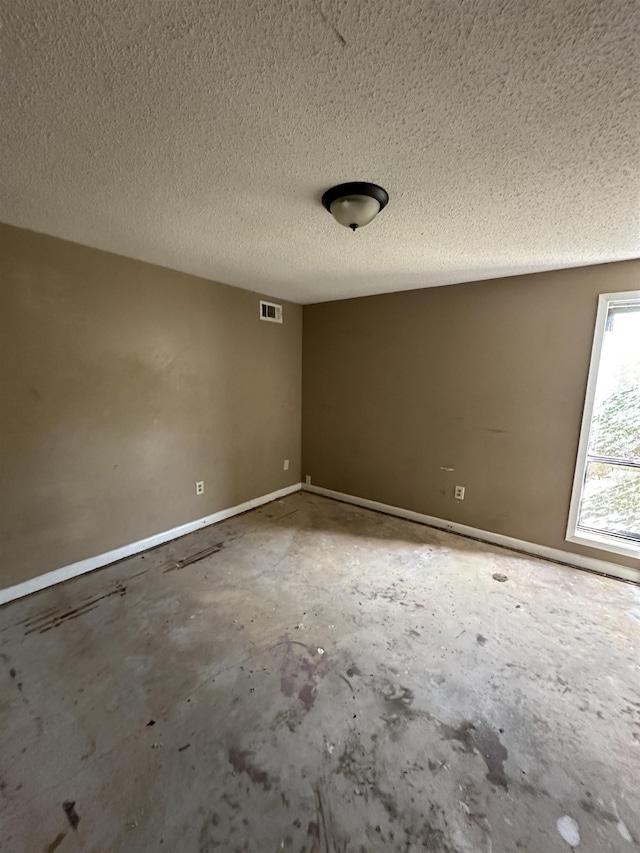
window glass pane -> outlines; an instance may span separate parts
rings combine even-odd
[[[588,454],[640,462],[640,307],[618,309],[612,306],[609,311],[604,335],[597,381]]]
[[[629,538],[640,539],[640,469],[596,462],[588,462],[578,522],[578,527],[587,528],[606,533],[612,533]]]

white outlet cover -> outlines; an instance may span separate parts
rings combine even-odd
[[[306,475],[305,480],[306,484],[310,485],[312,481],[311,479],[311,475]]]
[[[285,458],[283,468],[284,471],[288,471],[289,469],[289,460]]]
[[[465,494],[465,487],[463,486],[455,486],[454,494],[454,498],[457,500],[464,500]]]
[[[204,492],[204,481],[197,481],[196,484],[196,495],[202,495]]]

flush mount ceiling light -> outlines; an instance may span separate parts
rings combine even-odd
[[[339,224],[352,229],[353,231],[370,223],[381,210],[387,205],[389,198],[388,193],[380,186],[364,182],[351,182],[338,185],[326,191],[322,198],[322,203]]]

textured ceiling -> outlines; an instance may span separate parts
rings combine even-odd
[[[434,285],[640,256],[640,194],[638,149],[640,5],[634,0],[205,0],[7,0],[2,8],[0,122],[0,220],[232,284],[304,302]],[[388,188],[391,203],[370,226],[354,234],[335,223],[319,202],[324,189],[345,180],[370,180]]]

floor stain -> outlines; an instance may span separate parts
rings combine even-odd
[[[64,839],[66,834],[64,833],[59,833],[53,841],[48,845],[47,849],[47,853],[54,853],[60,845]]]
[[[245,773],[254,784],[262,786],[265,791],[271,790],[272,784],[270,777],[266,771],[256,766],[252,761],[252,752],[245,750],[241,750],[235,746],[231,746],[228,751],[228,759],[235,772],[240,774]]]
[[[508,757],[508,751],[500,741],[498,736],[487,727],[483,726],[476,730],[475,740],[475,744],[484,758],[488,771],[486,775],[487,780],[508,790],[508,783],[504,768],[504,763]]]
[[[386,814],[388,829],[384,832],[379,823],[375,828],[375,832],[385,844],[384,848],[379,847],[379,841],[374,848],[358,848],[395,850],[406,849],[424,850],[433,853],[456,853],[456,849],[450,843],[446,829],[446,817],[442,809],[431,803],[417,810],[411,805],[411,799],[402,795],[402,777],[394,781],[389,778],[381,758],[384,748],[379,746],[377,738],[371,744],[356,731],[348,737],[338,761],[335,772],[342,774],[357,786],[355,790],[367,800],[373,798],[383,807]],[[400,829],[402,840],[398,837]]]
[[[10,676],[16,683],[17,689],[21,692],[22,692],[23,686],[22,682],[16,680],[17,678],[17,671],[12,667],[9,671]]]
[[[70,620],[75,619],[95,609],[101,601],[117,595],[122,596],[126,595],[127,587],[123,585],[117,585],[116,588],[106,593],[89,598],[85,603],[77,607],[61,612],[57,608],[52,611],[47,611],[25,621],[26,628],[25,632],[25,636],[34,633],[44,633]]]
[[[335,827],[332,813],[329,801],[323,796],[320,785],[316,784],[313,788],[316,810],[316,820],[313,822],[317,828],[317,835],[311,834],[312,842],[311,853],[319,853],[324,850],[328,853],[347,853],[348,848],[345,840],[340,839]]]
[[[291,640],[286,634],[274,648],[278,649],[282,654],[280,665],[280,691],[287,699],[295,694],[305,711],[310,711],[316,700],[318,683],[323,677],[326,667],[323,657],[318,658],[314,649],[306,644]],[[302,648],[302,652],[297,651]]]
[[[75,801],[65,801],[62,805],[64,811],[67,817],[69,823],[74,830],[76,830],[79,824],[80,818],[75,808]]]
[[[176,562],[163,569],[163,573],[167,573],[173,571],[180,570],[207,557],[220,552],[224,547],[224,542],[219,542],[214,545],[200,551],[199,551]]]
[[[382,694],[389,709],[394,713],[401,715],[411,714],[411,710],[414,700],[414,694],[411,689],[400,685],[394,685],[390,682],[386,682],[382,689]]]
[[[201,828],[199,836],[199,846],[198,844],[199,853],[209,853],[217,849],[221,849],[217,839],[218,835],[217,829],[219,821],[217,814],[214,814],[206,818]]]
[[[610,822],[617,823],[618,817],[613,813],[586,799],[581,799],[580,805],[584,811],[601,820]]]
[[[467,721],[455,728],[442,723],[441,729],[446,739],[450,741],[455,741],[462,745],[464,751],[471,754],[476,748],[483,758],[488,770],[486,776],[487,780],[508,790],[507,778],[503,766],[508,757],[508,751],[500,741],[498,736],[484,723],[477,725]]]
[[[316,690],[314,685],[308,682],[306,682],[298,692],[298,697],[307,711],[311,710],[315,702],[316,696]]]
[[[341,673],[340,672],[339,676],[342,681],[346,684],[351,692],[355,699],[355,692],[351,683],[347,677]]]

